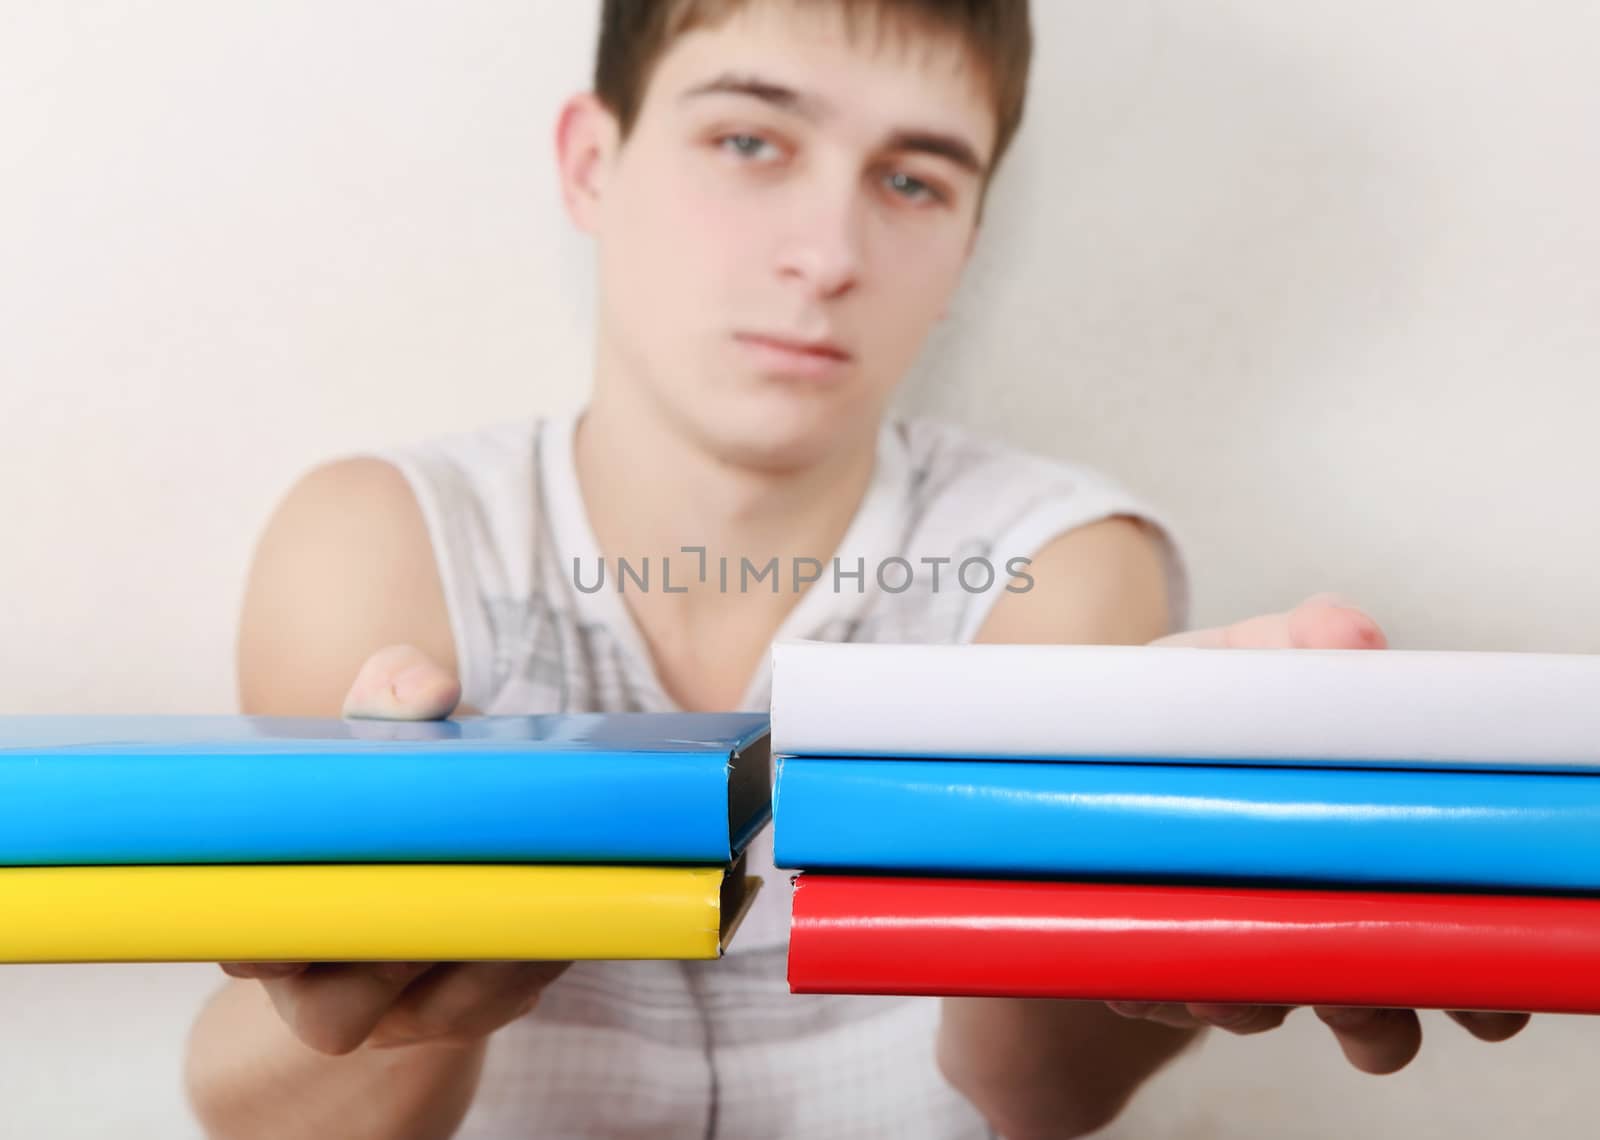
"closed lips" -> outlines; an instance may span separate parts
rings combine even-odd
[[[835,360],[850,360],[850,353],[831,342],[819,341],[804,341],[762,334],[742,333],[736,338],[748,343]]]

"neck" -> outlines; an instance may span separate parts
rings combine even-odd
[[[808,466],[774,471],[719,453],[662,418],[638,399],[605,399],[599,392],[580,418],[574,444],[577,473],[586,510],[603,554],[609,558],[650,556],[653,563],[669,555],[695,560],[699,555],[681,555],[680,547],[705,547],[707,557],[748,558],[759,565],[776,556],[783,564],[795,557],[831,558],[858,508],[874,471],[876,432],[833,451]]]
[[[876,461],[876,431],[838,447],[811,464],[775,470],[717,450],[676,424],[637,393],[614,399],[599,385],[578,422],[574,442],[574,462],[583,503],[603,559],[619,574],[617,559],[649,567],[650,589],[623,591],[623,600],[651,652],[658,677],[674,699],[687,708],[733,708],[784,619],[802,597],[793,580],[795,559],[815,558],[825,567],[838,549],[866,493]],[[757,573],[776,558],[778,589]],[[752,567],[752,584],[741,586],[742,559]],[[663,587],[662,574],[670,572],[671,592]]]

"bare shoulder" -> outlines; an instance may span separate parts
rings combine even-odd
[[[245,585],[237,645],[241,710],[264,715],[338,715],[345,694],[364,661],[379,649],[396,644],[415,645],[454,673],[456,662],[447,609],[426,524],[407,479],[394,465],[368,456],[332,460],[301,475],[277,504],[256,545]]]
[[[977,636],[978,641],[1009,643],[1063,643],[1142,644],[1168,634],[1169,601],[1160,541],[1148,522],[1119,514],[1060,534],[1036,552],[1024,573],[1011,581],[1012,591],[1000,596]]]

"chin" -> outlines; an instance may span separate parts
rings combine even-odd
[[[715,407],[712,415],[697,417],[703,435],[725,462],[776,473],[808,468],[824,460],[859,432],[864,413],[856,409],[784,406],[786,402],[757,400],[738,408],[731,402]]]

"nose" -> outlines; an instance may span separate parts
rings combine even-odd
[[[790,211],[790,218],[778,255],[777,266],[780,277],[805,288],[807,292],[821,299],[831,299],[847,293],[858,284],[863,264],[866,221],[864,205],[858,193],[822,190],[813,184],[798,195]]]

